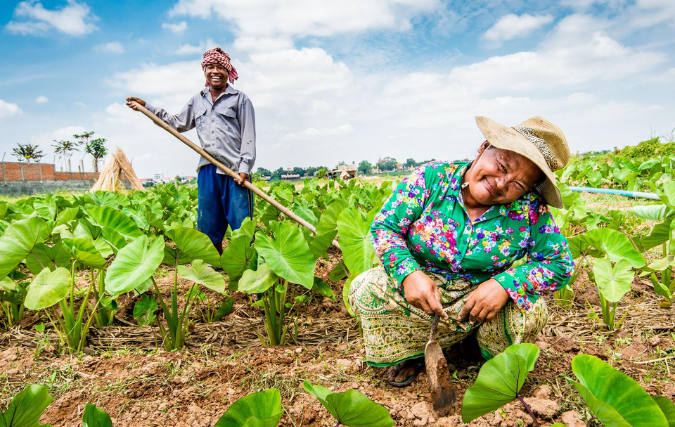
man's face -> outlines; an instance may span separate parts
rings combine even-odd
[[[212,88],[217,90],[221,90],[226,87],[229,76],[229,74],[226,68],[220,64],[213,63],[206,65],[204,71],[207,81]]]

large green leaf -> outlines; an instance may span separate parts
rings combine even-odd
[[[53,397],[49,393],[48,387],[41,385],[30,385],[12,399],[7,409],[0,417],[0,427],[35,427],[39,426],[39,421],[44,411],[49,405],[53,401]]]
[[[312,225],[316,227],[319,221],[317,217],[312,208],[306,200],[300,199],[296,201],[293,207],[293,212],[297,214],[300,217],[305,220]]]
[[[141,236],[142,233],[136,223],[130,218],[119,210],[106,206],[92,206],[87,209],[87,212],[94,223],[105,229],[109,229],[117,232],[128,239],[133,239]]]
[[[289,282],[299,284],[309,289],[313,287],[315,260],[301,231],[296,227],[286,222],[279,222],[269,224],[275,236],[271,238],[261,232],[256,233],[256,249],[258,253],[275,273]]]
[[[462,421],[467,423],[483,415],[493,411],[515,399],[521,389],[528,374],[533,368],[539,354],[538,349],[533,344],[519,344],[510,347],[484,364],[479,373],[475,383],[465,393],[462,406]]]
[[[644,266],[644,259],[641,253],[636,249],[628,238],[622,233],[613,229],[603,228],[589,231],[586,234],[587,238],[590,239],[592,246],[606,253],[612,261],[617,262],[620,260],[627,260],[634,267],[638,268]]]
[[[330,203],[326,209],[322,214],[319,220],[317,227],[317,233],[326,233],[324,232],[335,230],[337,226],[337,222],[338,218],[347,206],[347,202],[342,199],[337,199]]]
[[[164,239],[160,236],[149,242],[148,236],[141,236],[127,245],[119,251],[115,259],[107,271],[105,286],[107,292],[114,296],[128,292],[142,284],[151,277],[162,262],[164,251]]]
[[[661,221],[665,218],[667,206],[663,204],[657,205],[635,206],[628,209],[627,212],[646,220],[655,221]]]
[[[332,230],[321,233],[317,232],[316,236],[309,242],[309,246],[312,253],[316,259],[323,256],[323,257],[328,258],[328,249],[331,245],[333,240],[337,234],[337,230]]]
[[[675,181],[664,182],[660,188],[657,188],[657,193],[660,199],[671,209],[675,209]]]
[[[42,270],[33,280],[29,286],[28,290],[24,303],[25,307],[31,310],[39,310],[50,307],[64,299],[68,294],[71,288],[71,275],[69,270],[63,267],[59,267],[53,271],[46,269]]]
[[[572,370],[580,382],[569,380],[577,389],[593,414],[606,427],[669,427],[668,421],[655,400],[634,380],[593,356],[585,354],[575,356],[572,362]]]
[[[44,221],[36,217],[18,221],[11,224],[0,237],[0,278],[8,275],[20,263],[27,257],[36,244],[44,240],[45,235],[45,231],[48,227]]]
[[[217,422],[214,427],[276,427],[283,414],[281,403],[281,397],[278,389],[273,388],[268,390],[262,391],[245,396],[239,399],[231,405],[226,412]]]
[[[107,264],[107,260],[101,256],[100,252],[94,245],[92,241],[81,238],[76,238],[72,239],[62,239],[63,245],[65,249],[70,255],[74,259],[88,266],[99,269],[103,267]]]
[[[123,236],[119,233],[111,229],[104,228],[101,234],[101,237],[96,241],[97,243],[101,241],[105,242],[113,252],[113,253],[118,254],[119,250],[126,246],[127,242]]]
[[[166,236],[176,244],[179,250],[179,255],[178,264],[186,264],[196,259],[200,259],[212,265],[220,267],[220,256],[214,245],[209,238],[209,237],[199,231],[192,228],[180,227],[176,227],[166,231]]]
[[[634,273],[629,261],[623,260],[619,260],[612,268],[611,261],[604,259],[598,259],[594,262],[593,269],[596,282],[599,290],[605,299],[614,303],[619,302],[626,293],[630,291],[632,282],[634,278]]]
[[[228,245],[223,251],[221,259],[221,265],[229,277],[231,282],[235,282],[240,279],[249,262],[254,255],[255,251],[254,247],[251,245],[255,231],[255,222],[246,218],[239,229],[235,230]]]
[[[395,424],[386,408],[374,402],[357,390],[352,389],[345,392],[337,393],[330,392],[327,388],[318,385],[314,386],[306,379],[303,384],[303,388],[309,393],[318,399],[323,406],[328,410],[339,423],[347,427],[388,427]]]
[[[28,269],[35,275],[42,271],[45,267],[53,270],[58,267],[69,267],[71,256],[65,249],[60,241],[59,241],[50,247],[43,243],[36,244],[30,254],[26,257],[25,262]]]
[[[372,268],[375,257],[373,245],[370,239],[370,223],[357,208],[353,207],[343,211],[338,218],[337,223],[340,238],[339,243],[342,250],[344,262],[351,273],[360,273]]]
[[[664,415],[668,421],[670,427],[675,427],[675,404],[667,398],[660,396],[653,396],[653,398],[662,411]]]
[[[223,276],[207,265],[203,261],[198,259],[193,261],[191,267],[182,266],[178,266],[178,274],[185,279],[189,280],[207,287],[208,288],[219,293],[224,293],[225,289],[225,282]]]
[[[646,236],[640,240],[640,244],[643,250],[647,250],[657,246],[669,240],[670,236],[670,231],[672,220],[668,220],[661,223],[656,224],[648,236]]]
[[[70,207],[66,208],[59,213],[56,220],[56,225],[60,225],[65,224],[76,219],[79,212],[79,207]]]
[[[277,276],[265,262],[258,267],[257,271],[251,270],[246,270],[240,280],[238,290],[245,293],[261,293],[265,291],[275,284],[277,280]]]
[[[104,411],[99,409],[93,404],[87,403],[85,409],[82,420],[82,427],[112,427],[112,421],[108,413]]]
[[[540,353],[539,347],[533,344],[527,343],[521,343],[523,344],[512,345],[506,348],[504,352],[515,354],[522,357],[527,363],[526,368],[529,373],[534,370],[535,365]]]

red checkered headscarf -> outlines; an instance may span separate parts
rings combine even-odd
[[[239,78],[236,70],[231,64],[229,55],[225,52],[219,47],[208,50],[203,54],[203,59],[201,63],[203,70],[205,70],[207,64],[220,64],[228,70],[229,76],[229,81],[232,83]],[[205,85],[208,86],[208,81]]]

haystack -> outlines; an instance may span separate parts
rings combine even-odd
[[[117,147],[107,161],[97,181],[90,191],[93,192],[98,190],[107,191],[116,191],[119,181],[125,180],[129,181],[134,189],[143,191],[144,187],[135,173],[131,164],[128,160],[121,148]]]

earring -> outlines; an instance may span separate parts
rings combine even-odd
[[[469,186],[469,182],[468,181],[461,184],[461,189],[464,189]]]

